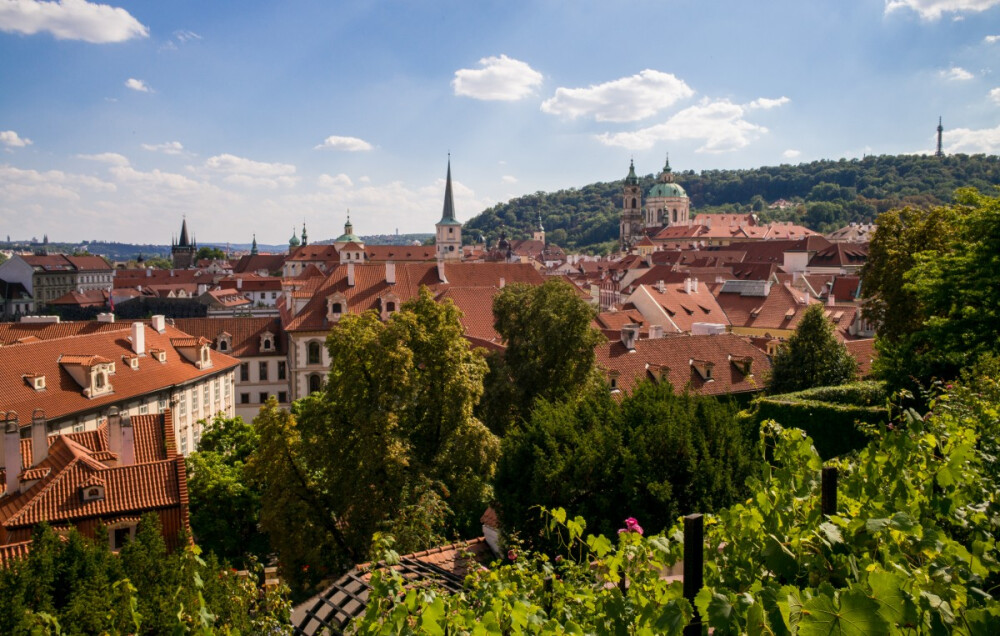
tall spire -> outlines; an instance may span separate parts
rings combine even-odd
[[[447,168],[446,186],[442,217],[439,223],[444,224],[456,224],[458,223],[455,217],[455,210],[453,198],[453,192],[450,165],[450,154],[449,152]]]
[[[257,245],[255,233],[254,232],[251,250],[250,254],[253,255],[257,255],[258,253],[258,247]]]
[[[308,241],[306,228],[305,221],[303,221],[303,224],[301,238],[301,245],[305,246],[306,245],[308,244]]]
[[[629,172],[624,182],[628,185],[638,185],[639,181],[634,169],[634,160],[630,160],[630,167]]]
[[[940,157],[944,156],[942,145],[943,130],[942,119],[939,115],[939,124],[937,128],[937,147],[936,151],[935,156]]]
[[[353,226],[350,220],[350,212],[348,208],[347,212],[347,216],[344,228],[344,234],[349,235],[353,234]]]
[[[186,225],[186,217],[184,217],[182,221],[182,226],[180,236],[177,245],[181,247],[186,247],[190,246],[190,242],[188,232]]]

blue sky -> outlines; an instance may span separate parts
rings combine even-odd
[[[1000,0],[825,0],[541,1],[537,2],[213,1],[126,2],[0,0],[0,233],[18,237],[49,235],[52,240],[99,239],[163,244],[177,231],[183,214],[200,241],[282,243],[305,219],[312,240],[339,235],[349,208],[358,234],[431,231],[440,216],[447,156],[450,151],[460,221],[510,197],[621,178],[633,156],[639,173],[656,172],[669,151],[674,170],[753,167],[840,157],[932,151],[938,115],[944,116],[946,152],[1000,152],[1000,67]]]

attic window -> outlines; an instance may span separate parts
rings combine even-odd
[[[657,364],[648,364],[647,367],[655,382],[660,383],[668,376],[670,368],[665,365]]]
[[[97,501],[105,499],[105,489],[103,485],[97,484],[93,484],[89,485],[84,485],[81,489],[81,498],[83,502]]]
[[[204,368],[212,366],[212,363],[210,353],[210,348],[206,342],[201,348],[200,355],[201,367]]]
[[[274,335],[269,331],[264,333],[261,337],[261,345],[260,347],[262,351],[273,351],[275,347],[274,346]]]
[[[837,311],[837,312],[833,314],[832,318],[834,321],[838,321],[843,317],[844,313],[843,311]]]
[[[46,386],[45,375],[27,374],[23,376],[23,377],[30,387],[37,391],[45,390]]]
[[[714,363],[710,361],[705,360],[691,359],[689,363],[698,373],[702,379],[706,382],[714,381],[713,374]]]
[[[791,308],[786,311],[785,316],[785,320],[789,320],[793,318],[795,314],[795,308]]]
[[[162,349],[155,348],[151,348],[150,353],[158,362],[162,363],[166,363],[166,351]]]
[[[752,376],[752,368],[753,358],[750,356],[734,356],[730,354],[729,359],[733,364],[744,376]]]
[[[609,380],[610,388],[611,392],[617,392],[621,390],[618,385],[619,371],[609,371]]]
[[[139,370],[139,360],[138,356],[133,356],[126,355],[122,356],[123,360],[127,363],[130,369],[135,370]]]

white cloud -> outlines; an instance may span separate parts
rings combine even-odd
[[[637,121],[647,118],[683,99],[693,96],[694,92],[684,81],[671,74],[649,69],[645,69],[638,74],[585,88],[557,88],[554,96],[544,101],[540,107],[543,112],[573,119],[580,117],[592,117],[598,121],[624,122]]]
[[[125,86],[130,89],[139,92],[152,92],[151,88],[142,80],[134,78],[130,78],[125,82]]]
[[[987,44],[992,44],[997,43],[1000,39],[1000,35],[988,35],[984,37],[984,42]]]
[[[966,70],[960,67],[954,66],[949,69],[940,71],[939,74],[942,78],[952,81],[964,81],[973,79],[973,74]]]
[[[370,143],[359,138],[347,136],[329,136],[320,144],[313,149],[327,149],[340,150],[352,152],[365,151],[369,151],[374,148]]]
[[[17,132],[10,130],[0,131],[0,144],[9,148],[21,148],[34,143],[29,139],[20,137]]]
[[[513,184],[518,182],[518,180],[515,176],[509,175],[504,175],[501,179],[502,182],[508,184]]]
[[[801,151],[793,149],[787,149],[782,153],[784,158],[793,159],[797,158],[801,155]]]
[[[348,175],[341,173],[339,175],[333,176],[326,174],[322,174],[317,180],[318,185],[325,188],[348,188],[354,186]]]
[[[200,35],[192,31],[188,30],[178,30],[174,32],[174,37],[179,41],[183,43],[193,40],[199,40],[204,39]]]
[[[175,141],[158,144],[142,144],[141,147],[146,150],[156,152],[161,152],[170,155],[181,155],[184,151],[182,143]]]
[[[982,12],[1000,3],[1000,0],[885,0],[885,13],[888,14],[894,11],[908,8],[917,13],[925,20],[937,20],[945,13],[967,13]]]
[[[56,39],[81,40],[92,43],[107,43],[120,42],[139,37],[148,37],[148,30],[124,9],[103,4],[96,4],[81,0],[59,0],[55,2],[32,0],[4,0],[0,5],[0,30],[31,35],[44,31],[50,32]]]
[[[452,84],[456,95],[483,100],[515,101],[531,95],[535,87],[539,86],[543,80],[542,74],[534,70],[527,63],[501,55],[497,57],[488,57],[479,59],[480,69],[460,69],[456,71]]]
[[[101,192],[112,192],[116,190],[115,185],[90,176],[76,175],[56,170],[41,172],[21,169],[8,165],[0,164],[0,209],[13,202],[34,199],[57,199],[65,201],[77,201],[81,199],[81,190]]]
[[[130,164],[129,160],[123,155],[117,153],[105,152],[107,153],[91,154],[82,154],[77,156],[82,159],[119,166],[125,166]]]
[[[699,104],[684,109],[672,116],[664,123],[634,131],[601,134],[596,137],[606,145],[623,147],[634,150],[647,149],[661,141],[700,140],[704,144],[696,152],[718,153],[734,151],[746,147],[752,139],[768,131],[765,127],[749,122],[744,117],[748,107],[725,100],[712,101],[704,98]]]
[[[290,164],[260,162],[228,154],[223,154],[208,158],[203,167],[215,173],[223,174],[225,182],[234,185],[269,188],[288,187],[295,185],[299,179],[295,174],[296,170],[295,166]]]
[[[963,153],[974,154],[978,153],[993,154],[1000,153],[1000,125],[994,128],[980,129],[976,130],[961,128],[945,131],[944,138],[946,142],[944,150],[949,153]]]
[[[992,101],[999,105],[1000,105],[1000,87],[992,89],[989,93],[989,96]]]
[[[750,102],[747,106],[748,109],[760,109],[767,110],[789,103],[790,99],[784,96],[777,98],[759,98]]]

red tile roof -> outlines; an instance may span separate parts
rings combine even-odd
[[[597,364],[609,378],[615,373],[617,388],[628,393],[644,378],[654,379],[658,370],[662,375],[662,379],[669,381],[678,394],[690,385],[691,390],[708,395],[716,395],[759,391],[764,388],[763,379],[769,373],[771,366],[769,358],[761,351],[735,334],[727,334],[693,336],[679,335],[655,339],[641,339],[636,341],[634,350],[630,352],[620,340],[597,346]],[[704,379],[692,364],[692,360],[701,360],[712,363],[712,381]],[[751,375],[744,374],[742,366],[733,362],[751,358]]]
[[[641,285],[630,297],[630,302],[636,302],[635,298],[646,292],[658,305],[664,309],[674,324],[680,332],[691,332],[694,323],[712,323],[729,325],[730,321],[707,285],[699,282],[696,292],[693,287],[691,293],[686,292],[686,283],[665,283],[661,292],[658,285]],[[642,305],[637,305],[641,310]]]
[[[870,377],[872,364],[878,355],[874,345],[874,339],[860,339],[856,340],[847,340],[844,343],[848,350],[858,363],[859,376],[862,378]]]
[[[84,307],[100,307],[108,305],[109,291],[101,290],[87,290],[82,292],[76,291],[72,291],[49,302],[48,304]]]
[[[437,301],[451,300],[462,312],[461,321],[465,336],[487,343],[501,343],[502,338],[494,327],[495,319],[492,308],[494,299],[500,290],[495,287],[449,287],[437,296]]]
[[[868,243],[835,243],[816,252],[809,261],[808,267],[858,267],[866,263],[868,252]]]
[[[7,346],[26,338],[34,338],[38,340],[46,340],[111,331],[118,331],[129,328],[131,321],[121,321],[113,323],[107,323],[95,321],[74,321],[72,322],[46,323],[0,323],[0,346]]]
[[[239,274],[246,273],[255,273],[261,271],[265,271],[269,273],[275,273],[280,272],[287,257],[287,254],[259,254],[255,255],[242,255],[234,267],[234,272]]]
[[[111,266],[103,257],[90,255],[78,256],[69,256],[62,254],[50,254],[46,255],[24,255],[20,257],[33,268],[45,271],[108,271],[113,270]]]
[[[364,249],[366,261],[379,262],[385,261],[402,262],[436,261],[437,256],[435,246],[411,246],[389,245],[366,245]]]
[[[60,356],[98,356],[113,361],[120,361],[122,357],[133,354],[129,324],[115,323],[118,329],[21,344],[9,347],[0,347],[0,402],[6,409],[16,411],[23,416],[40,407],[48,419],[62,418],[76,412],[86,412],[229,369],[238,365],[239,361],[219,352],[212,352],[213,366],[201,370],[186,360],[171,344],[171,339],[188,337],[185,333],[167,324],[163,334],[159,334],[147,324],[144,330],[146,351],[156,348],[166,351],[166,363],[160,363],[148,355],[140,358],[139,370],[134,370],[125,364],[116,364],[116,373],[108,378],[113,390],[93,398],[85,396],[76,382],[60,363]],[[38,392],[21,379],[26,372],[46,376],[46,389]]]
[[[220,335],[226,332],[231,338],[231,348],[226,354],[235,357],[270,355],[285,356],[286,348],[279,318],[241,317],[232,318],[182,318],[174,319],[174,325],[183,332],[196,336],[203,337],[212,342],[213,348],[217,349]],[[265,352],[260,349],[262,336],[269,331],[274,337],[274,350]]]

